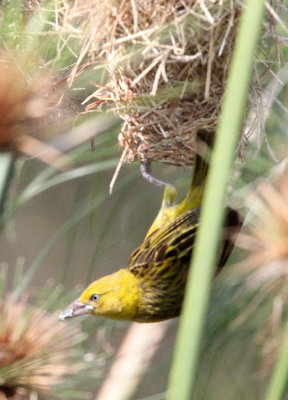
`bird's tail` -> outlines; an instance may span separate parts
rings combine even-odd
[[[211,149],[213,145],[214,133],[211,133],[203,129],[197,132],[196,143],[196,150],[195,163],[193,171],[191,184],[185,199],[179,204],[175,204],[175,200],[177,195],[177,191],[175,187],[171,185],[166,185],[163,196],[162,204],[157,216],[149,230],[146,236],[147,237],[153,233],[157,229],[169,223],[175,219],[180,215],[192,209],[199,207],[201,204],[207,175],[209,166],[209,157]]]
[[[193,171],[192,176],[191,184],[187,194],[183,202],[183,207],[188,210],[197,207],[201,205],[208,172],[209,168],[209,160],[211,151],[213,147],[214,139],[214,133],[208,131],[204,129],[202,129],[197,132],[196,141],[196,153]]]

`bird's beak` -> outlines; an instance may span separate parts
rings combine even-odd
[[[62,312],[59,316],[59,320],[63,320],[77,316],[91,314],[93,311],[93,307],[92,305],[88,305],[81,303],[80,299],[77,299],[77,300],[70,304],[67,309]]]

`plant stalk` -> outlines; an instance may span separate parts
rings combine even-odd
[[[185,400],[191,400],[194,387],[201,344],[201,339],[210,292],[210,283],[213,276],[218,247],[219,236],[223,219],[226,191],[234,161],[236,147],[241,128],[249,87],[255,52],[257,46],[265,4],[264,0],[247,0],[243,12],[235,45],[226,91],[224,96],[222,112],[217,132],[215,146],[211,159],[211,165],[207,180],[206,190],[204,195],[200,226],[192,259],[183,308],[182,316],[170,376],[167,399],[172,400],[178,399]]]

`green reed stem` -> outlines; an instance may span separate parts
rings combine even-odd
[[[235,156],[235,151],[242,123],[248,92],[254,58],[254,54],[258,41],[264,9],[264,0],[247,0],[240,24],[229,75],[227,87],[224,99],[222,113],[216,137],[215,149],[211,158],[211,167],[208,175],[201,216],[201,220],[188,281],[183,310],[170,377],[167,399],[172,400],[178,399],[185,400],[191,400],[196,376],[201,343],[201,337],[207,309],[210,291],[210,284],[213,274],[218,247],[219,235],[223,218],[226,190],[231,173]]]

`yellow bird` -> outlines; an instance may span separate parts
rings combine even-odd
[[[186,198],[179,204],[175,206],[176,189],[169,185],[165,188],[161,209],[149,230],[142,244],[131,255],[128,268],[103,277],[89,285],[77,300],[70,305],[58,318],[62,320],[85,314],[97,315],[119,320],[127,320],[141,322],[154,322],[173,318],[180,315],[190,261],[196,234],[199,223],[200,209],[208,167],[207,158],[207,147],[211,148],[212,135],[202,130],[197,133],[197,147],[202,156],[197,151],[191,185]],[[219,256],[215,273],[216,275],[224,265],[230,255],[234,245],[234,239],[242,224],[242,219],[235,210],[228,208],[226,214],[221,242],[219,246]]]

